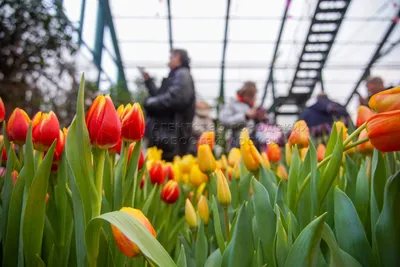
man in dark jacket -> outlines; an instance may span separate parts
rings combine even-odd
[[[156,146],[163,151],[163,159],[167,161],[171,161],[175,155],[182,155],[187,154],[189,145],[192,128],[192,123],[195,112],[195,89],[193,80],[190,71],[190,60],[186,51],[181,49],[175,49],[171,52],[169,64],[170,72],[167,78],[163,79],[161,87],[157,89],[153,81],[146,72],[144,73],[145,83],[149,91],[150,97],[146,99],[144,106],[148,116],[146,128],[146,135],[149,140],[149,147]]]

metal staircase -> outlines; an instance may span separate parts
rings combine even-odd
[[[319,0],[311,22],[304,46],[287,96],[278,97],[270,108],[270,112],[274,112],[277,115],[290,115],[299,114],[312,94],[317,82],[321,81],[321,73],[326,61],[346,12],[351,0],[338,0],[334,1],[323,0]],[[286,105],[296,105],[298,109],[296,112],[280,112],[279,108]]]

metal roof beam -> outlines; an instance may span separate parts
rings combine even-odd
[[[224,89],[225,69],[225,62],[226,52],[228,37],[229,22],[230,16],[230,12],[231,0],[227,0],[227,5],[225,21],[225,27],[223,45],[222,55],[221,66],[221,76],[220,85],[219,102],[222,103],[224,102]]]
[[[170,51],[171,50],[172,52],[173,46],[173,39],[172,28],[172,24],[171,7],[171,0],[167,0],[167,5],[168,21],[169,38]]]
[[[399,10],[397,14],[397,19],[395,18],[390,25],[380,43],[371,59],[368,64],[365,68],[363,73],[357,82],[355,86],[347,100],[345,105],[347,106],[349,103],[354,94],[356,93],[358,88],[363,80],[370,74],[370,70],[371,68],[378,59],[382,56],[381,51],[382,48],[391,34],[394,29],[397,25],[399,20],[398,19],[400,16],[400,7]]]

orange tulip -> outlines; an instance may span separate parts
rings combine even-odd
[[[111,227],[116,244],[119,249],[122,253],[128,257],[135,258],[141,254],[139,247],[134,243],[127,237],[115,226],[111,224]],[[123,207],[120,211],[124,212],[124,213],[128,214],[140,222],[144,227],[152,236],[156,237],[156,232],[150,222],[144,214],[138,209],[127,207]]]
[[[164,202],[168,204],[172,204],[176,202],[178,200],[180,192],[179,190],[179,186],[177,182],[173,180],[169,180],[164,186],[161,192],[161,198]]]
[[[370,141],[368,141],[358,145],[357,148],[357,152],[365,154],[372,154],[374,150],[374,146],[372,145]],[[368,138],[368,135],[366,129],[364,129],[360,134],[358,138],[358,142],[359,141],[363,139]]]
[[[286,168],[281,164],[279,164],[277,168],[276,173],[278,177],[284,180],[287,180],[288,178],[288,174]]]
[[[305,121],[304,120],[300,120],[295,123],[295,124],[288,141],[291,146],[295,144],[297,144],[300,148],[307,147],[308,147],[308,140],[310,136],[309,129]]]
[[[9,140],[19,145],[24,145],[25,143],[29,125],[31,121],[29,117],[25,112],[25,111],[19,108],[16,108],[11,115],[7,124],[7,133]]]
[[[320,162],[324,159],[326,148],[324,144],[319,144],[317,148],[317,156],[318,162]]]
[[[139,103],[135,103],[132,105],[127,105],[121,115],[122,127],[121,131],[121,135],[123,140],[129,142],[137,141],[143,138],[145,130],[145,122],[143,113]]]
[[[145,159],[143,151],[141,150],[139,155],[138,166],[138,170],[142,169],[143,165],[144,165]],[[128,155],[128,161],[129,163],[135,144],[135,143],[131,143],[129,146]]]
[[[358,111],[356,125],[357,128],[361,126],[364,123],[371,117],[374,115],[374,111],[373,113],[368,107],[361,105],[358,109]]]
[[[198,163],[200,170],[204,173],[209,173],[214,171],[217,167],[217,163],[212,152],[210,147],[206,144],[199,145],[197,157],[198,155]]]
[[[174,172],[173,167],[171,163],[167,163],[164,168],[164,171],[166,175],[168,178],[168,180],[174,180]]]
[[[374,110],[379,113],[382,112],[398,110],[400,109],[400,86],[397,86],[397,87],[387,90],[381,92],[372,96],[369,102],[369,106]]]
[[[149,172],[150,180],[152,184],[162,184],[164,183],[165,175],[163,166],[161,161],[157,161],[150,167]]]
[[[250,172],[256,171],[259,169],[261,162],[262,164],[262,159],[260,154],[254,145],[252,141],[249,136],[249,135],[247,128],[243,129],[240,135],[240,146],[241,156],[245,166]]]
[[[121,123],[112,101],[109,95],[99,95],[93,102],[86,116],[86,122],[88,130],[91,143],[94,147],[102,148],[107,149],[116,145],[120,139],[121,133]]]
[[[109,153],[114,155],[116,154],[120,154],[121,149],[122,145],[122,139],[120,138],[117,144],[109,148],[108,149]]]
[[[202,133],[199,139],[197,145],[197,149],[200,145],[207,144],[208,144],[212,150],[214,148],[215,140],[215,133],[213,132],[205,132],[203,133]]]
[[[370,118],[367,122],[366,128],[370,141],[375,148],[381,151],[385,152],[400,151],[400,138],[399,140],[400,132],[400,110],[396,110],[377,114]]]
[[[5,107],[1,97],[0,98],[0,122],[2,122],[4,120],[5,116]]]
[[[281,152],[280,147],[275,143],[273,142],[269,144],[267,148],[267,154],[269,161],[273,162],[274,163],[279,162],[281,158]]]
[[[32,121],[32,141],[35,149],[43,152],[49,149],[52,144],[60,135],[60,127],[58,119],[53,111],[46,113],[39,111],[34,117]]]

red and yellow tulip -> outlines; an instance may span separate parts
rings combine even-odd
[[[310,136],[309,129],[305,121],[304,120],[300,120],[295,123],[295,124],[291,133],[288,141],[291,146],[295,144],[299,146],[299,148],[308,147],[309,143],[308,142]]]
[[[7,123],[7,133],[9,140],[19,145],[24,145],[26,141],[27,132],[28,132],[29,125],[31,121],[29,117],[24,110],[20,109],[21,108],[16,108],[12,113]]]
[[[379,113],[384,112],[398,110],[400,109],[400,86],[397,86],[397,87],[387,90],[381,92],[372,96],[369,102],[369,106],[374,110]]]
[[[137,141],[143,138],[145,130],[145,122],[143,113],[139,103],[135,103],[132,105],[127,105],[124,109],[121,115],[121,121],[122,127],[121,132],[121,136],[124,141],[130,142]]]
[[[391,111],[377,114],[376,114],[367,121],[366,126],[367,133],[371,143],[377,149],[384,152],[400,151],[400,138],[399,140],[400,132],[400,110]]]
[[[0,122],[2,122],[4,120],[5,116],[5,107],[1,97],[0,98]]]
[[[158,161],[153,163],[149,170],[149,174],[150,180],[152,184],[163,184],[164,182],[165,177],[164,168],[161,161]]]
[[[39,111],[34,117],[32,121],[32,141],[35,149],[43,152],[49,149],[52,144],[60,135],[60,127],[59,122],[54,112],[50,111],[49,113],[46,113]]]
[[[161,192],[161,198],[164,202],[168,204],[172,204],[176,202],[178,199],[180,194],[179,187],[178,183],[177,182],[173,180],[169,180],[164,186]]]
[[[361,105],[358,109],[356,125],[357,129],[359,127],[364,123],[371,117],[374,115],[374,112],[369,109],[368,107]]]

